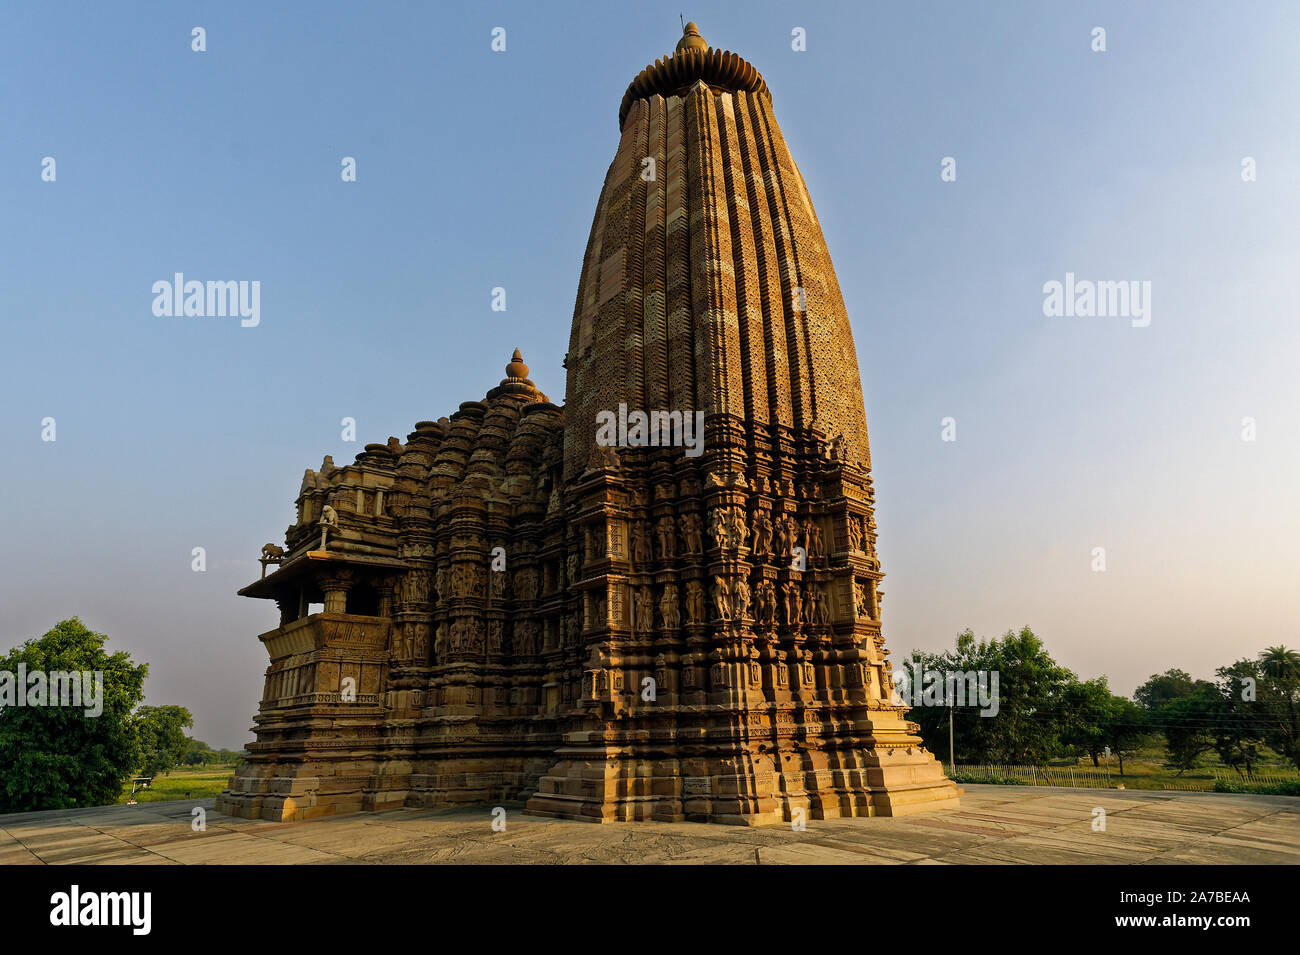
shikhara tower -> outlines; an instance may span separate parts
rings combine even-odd
[[[864,408],[849,321],[812,202],[777,125],[762,75],[737,55],[710,49],[690,23],[674,54],[646,68],[632,81],[619,108],[620,142],[604,183],[582,265],[570,340],[566,405],[556,408],[533,384],[517,351],[501,384],[440,422],[421,421],[405,443],[369,444],[354,464],[307,472],[279,567],[240,593],[278,600],[282,625],[260,637],[272,657],[250,754],[217,808],[242,815],[289,819],[347,810],[524,799],[529,813],[599,820],[781,822],[803,808],[809,818],[899,813],[956,804],[956,790],[894,703],[880,623],[881,590]],[[680,447],[608,447],[596,441],[596,417],[620,407],[705,415],[704,452],[688,457]]]

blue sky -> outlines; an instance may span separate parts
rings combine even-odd
[[[520,346],[539,386],[558,402],[581,257],[603,176],[617,143],[617,109],[625,86],[646,63],[673,50],[682,11],[712,45],[738,51],[766,76],[776,114],[816,204],[854,326],[876,471],[886,633],[896,661],[912,647],[941,648],[967,625],[989,637],[1028,623],[1063,664],[1129,692],[1149,674],[1176,665],[1199,675],[1272,643],[1297,644],[1300,509],[1296,502],[1300,272],[1300,76],[1294,66],[1300,8],[1287,4],[1168,3],[1141,4],[582,4],[316,4],[269,11],[257,3],[4,5],[0,16],[0,420],[0,645],[13,645],[74,614],[150,665],[149,702],[189,705],[207,742],[232,746],[245,742],[267,658],[254,635],[275,625],[274,605],[233,595],[256,575],[260,544],[282,538],[302,472],[482,397]],[[261,323],[153,316],[151,284],[180,271],[191,278],[260,280]],[[1152,282],[1152,321],[1043,317],[1042,285],[1071,271],[1081,278]],[[356,157],[358,182],[340,181],[341,157]],[[341,441],[341,417],[357,419],[358,444]],[[192,547],[207,548],[207,573],[190,571]],[[489,310],[492,287],[507,288],[507,312]],[[957,159],[957,182],[940,182],[942,157]],[[190,50],[192,27],[205,27],[207,52]],[[1107,52],[1090,50],[1093,27],[1106,28]],[[939,440],[945,416],[957,419],[957,441]],[[44,417],[57,419],[57,442],[40,440]],[[506,52],[489,49],[494,26],[506,28]],[[1258,181],[1241,181],[1245,156],[1256,159]],[[1242,418],[1256,419],[1257,441],[1241,440]],[[1089,569],[1097,546],[1106,547],[1107,571]],[[56,159],[56,181],[40,179],[45,156]],[[791,50],[793,28],[806,30],[807,50]]]

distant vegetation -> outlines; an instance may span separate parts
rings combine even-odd
[[[187,738],[187,747],[180,763],[187,767],[205,767],[210,765],[225,766],[237,765],[243,757],[242,751],[235,751],[224,749],[215,750],[203,742],[192,738]]]
[[[953,651],[937,654],[916,653],[906,663],[910,673],[984,672],[998,675],[997,716],[981,716],[977,700],[953,698],[940,688],[936,696],[939,705],[916,706],[908,717],[919,723],[928,747],[948,762],[950,701],[953,751],[957,767],[976,765],[1019,778],[1027,773],[1005,767],[1043,767],[1082,760],[1100,768],[1104,757],[1114,757],[1116,775],[1122,780],[1133,767],[1125,765],[1139,755],[1144,763],[1137,775],[1151,776],[1151,758],[1155,754],[1165,779],[1179,789],[1177,780],[1200,768],[1226,767],[1246,787],[1261,774],[1294,776],[1300,767],[1300,654],[1279,645],[1217,669],[1214,680],[1198,680],[1176,668],[1152,676],[1128,699],[1110,692],[1105,676],[1083,681],[1054,661],[1042,642],[1028,627],[995,640],[978,640],[969,629],[958,636]],[[1260,785],[1285,785],[1270,778]]]

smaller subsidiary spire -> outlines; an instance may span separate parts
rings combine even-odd
[[[697,24],[693,22],[687,22],[683,29],[683,35],[676,45],[675,53],[690,52],[707,52],[709,48],[708,44],[700,35]]]
[[[538,390],[535,385],[528,377],[530,370],[528,365],[524,363],[520,349],[516,348],[513,352],[512,359],[505,367],[506,376],[498,386],[488,391],[486,398],[491,400],[503,395],[511,395],[522,396],[529,400],[548,402],[547,396]]]

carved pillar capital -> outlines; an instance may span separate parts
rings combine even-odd
[[[324,611],[331,613],[342,613],[346,611],[346,598],[355,581],[355,575],[352,571],[344,569],[332,572],[319,578],[319,584],[324,594]]]

